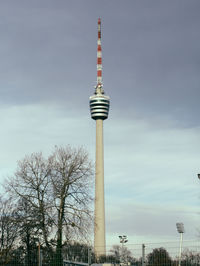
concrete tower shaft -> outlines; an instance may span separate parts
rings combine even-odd
[[[90,98],[90,110],[92,119],[96,120],[96,163],[95,168],[96,166],[95,173],[95,210],[94,233],[94,248],[97,258],[102,255],[106,254],[105,228],[105,214],[104,191],[104,156],[103,133],[103,120],[107,119],[108,117],[110,101],[110,98],[104,94],[102,83],[102,60],[101,37],[101,21],[102,20],[98,19],[98,30],[97,53],[97,84],[95,89],[95,93]]]
[[[95,209],[94,216],[95,214],[94,227],[94,247],[95,255],[98,257],[106,254],[106,248],[105,227],[105,210],[104,189],[104,155],[103,134],[103,120],[99,119],[97,120],[96,121],[96,153],[95,174]]]

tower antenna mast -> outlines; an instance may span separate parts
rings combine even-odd
[[[102,56],[101,39],[101,20],[99,17],[98,22],[98,32],[97,49],[97,86],[102,86]]]

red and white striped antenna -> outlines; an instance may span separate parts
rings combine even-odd
[[[97,87],[102,87],[102,57],[101,40],[101,20],[99,17],[98,22],[98,32],[97,49]]]

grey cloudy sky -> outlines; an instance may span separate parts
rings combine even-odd
[[[91,158],[94,162],[95,136],[95,123],[90,119],[88,103],[89,96],[93,93],[96,79],[97,18],[102,17],[103,78],[105,91],[111,98],[111,107],[109,119],[104,123],[105,141],[105,177],[107,245],[118,243],[118,234],[127,234],[131,243],[178,240],[175,223],[179,221],[184,222],[186,229],[185,239],[197,239],[197,228],[199,228],[200,184],[196,175],[200,169],[200,123],[199,119],[200,55],[199,49],[200,45],[200,0],[141,1],[137,0],[104,0],[100,1],[94,0],[9,0],[0,2],[0,30],[1,34],[0,51],[0,119],[1,123],[0,154],[0,177],[1,181],[15,170],[17,161],[35,151],[42,151],[47,154],[57,145],[84,146],[89,152]]]

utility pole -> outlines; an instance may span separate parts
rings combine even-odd
[[[38,244],[38,266],[41,266],[41,256],[40,245],[40,241]]]
[[[88,266],[92,265],[91,264],[91,249],[92,248],[88,247]]]

